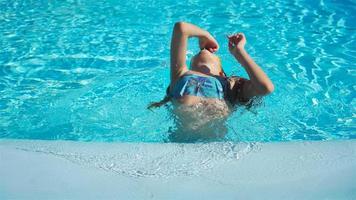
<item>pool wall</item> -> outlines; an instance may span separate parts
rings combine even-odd
[[[62,141],[10,140],[0,140],[0,199],[199,199],[266,199],[356,199],[356,140],[336,141],[257,143],[170,144],[148,143],[93,143]]]

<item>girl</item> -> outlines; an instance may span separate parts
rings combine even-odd
[[[227,130],[224,123],[233,109],[234,105],[246,105],[250,104],[253,97],[262,96],[269,94],[274,90],[274,86],[268,77],[249,55],[244,48],[246,43],[246,39],[243,33],[239,33],[228,36],[228,43],[229,51],[244,68],[248,74],[249,79],[233,76],[228,78],[224,72],[219,57],[214,54],[220,47],[210,33],[192,24],[184,22],[177,22],[174,26],[171,42],[170,59],[170,84],[167,89],[165,98],[161,102],[151,103],[148,107],[149,109],[163,105],[170,101],[173,103],[173,112],[177,118],[176,124],[176,128],[169,137],[170,141],[185,142],[190,142],[202,139],[222,137],[226,134]],[[189,70],[186,63],[187,40],[192,37],[198,37],[200,50],[191,60]]]

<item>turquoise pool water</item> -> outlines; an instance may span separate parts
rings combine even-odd
[[[239,109],[228,119],[228,133],[224,139],[231,141],[274,141],[347,139],[356,138],[355,110],[356,40],[356,1],[307,0],[303,1],[229,1],[175,1],[165,0],[143,1],[103,1],[99,0],[74,1],[15,1],[0,0],[0,138],[14,138],[56,140],[155,142],[165,141],[169,134],[169,130],[174,124],[170,112],[164,107],[151,112],[145,108],[148,103],[162,99],[169,80],[169,43],[174,22],[182,20],[194,23],[210,31],[217,39],[221,47],[218,54],[222,59],[224,69],[229,74],[247,75],[228,53],[225,34],[243,31],[248,39],[247,49],[275,83],[275,92],[264,100],[264,106],[256,108],[257,114]],[[196,40],[191,40],[188,58],[197,51]]]

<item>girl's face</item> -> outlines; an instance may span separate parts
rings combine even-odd
[[[191,69],[203,73],[208,74],[219,75],[222,70],[221,67],[221,65],[219,57],[209,51],[205,49],[202,50],[192,58],[191,63]]]

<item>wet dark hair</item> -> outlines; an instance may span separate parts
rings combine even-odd
[[[147,109],[158,108],[162,106],[163,105],[164,105],[170,101],[171,101],[171,96],[170,98],[169,93],[170,85],[169,85],[166,90],[166,94],[164,98],[161,101],[157,102],[151,102],[147,107]]]
[[[227,79],[231,79],[236,82],[235,84],[231,85],[231,81],[228,81],[226,92],[226,99],[230,104],[230,105],[234,111],[237,107],[244,106],[247,110],[252,112],[256,114],[257,113],[254,109],[262,104],[263,97],[261,96],[255,96],[251,98],[247,99],[240,95],[244,93],[243,88],[244,88],[244,84],[248,80],[241,77],[235,76],[231,76]]]

